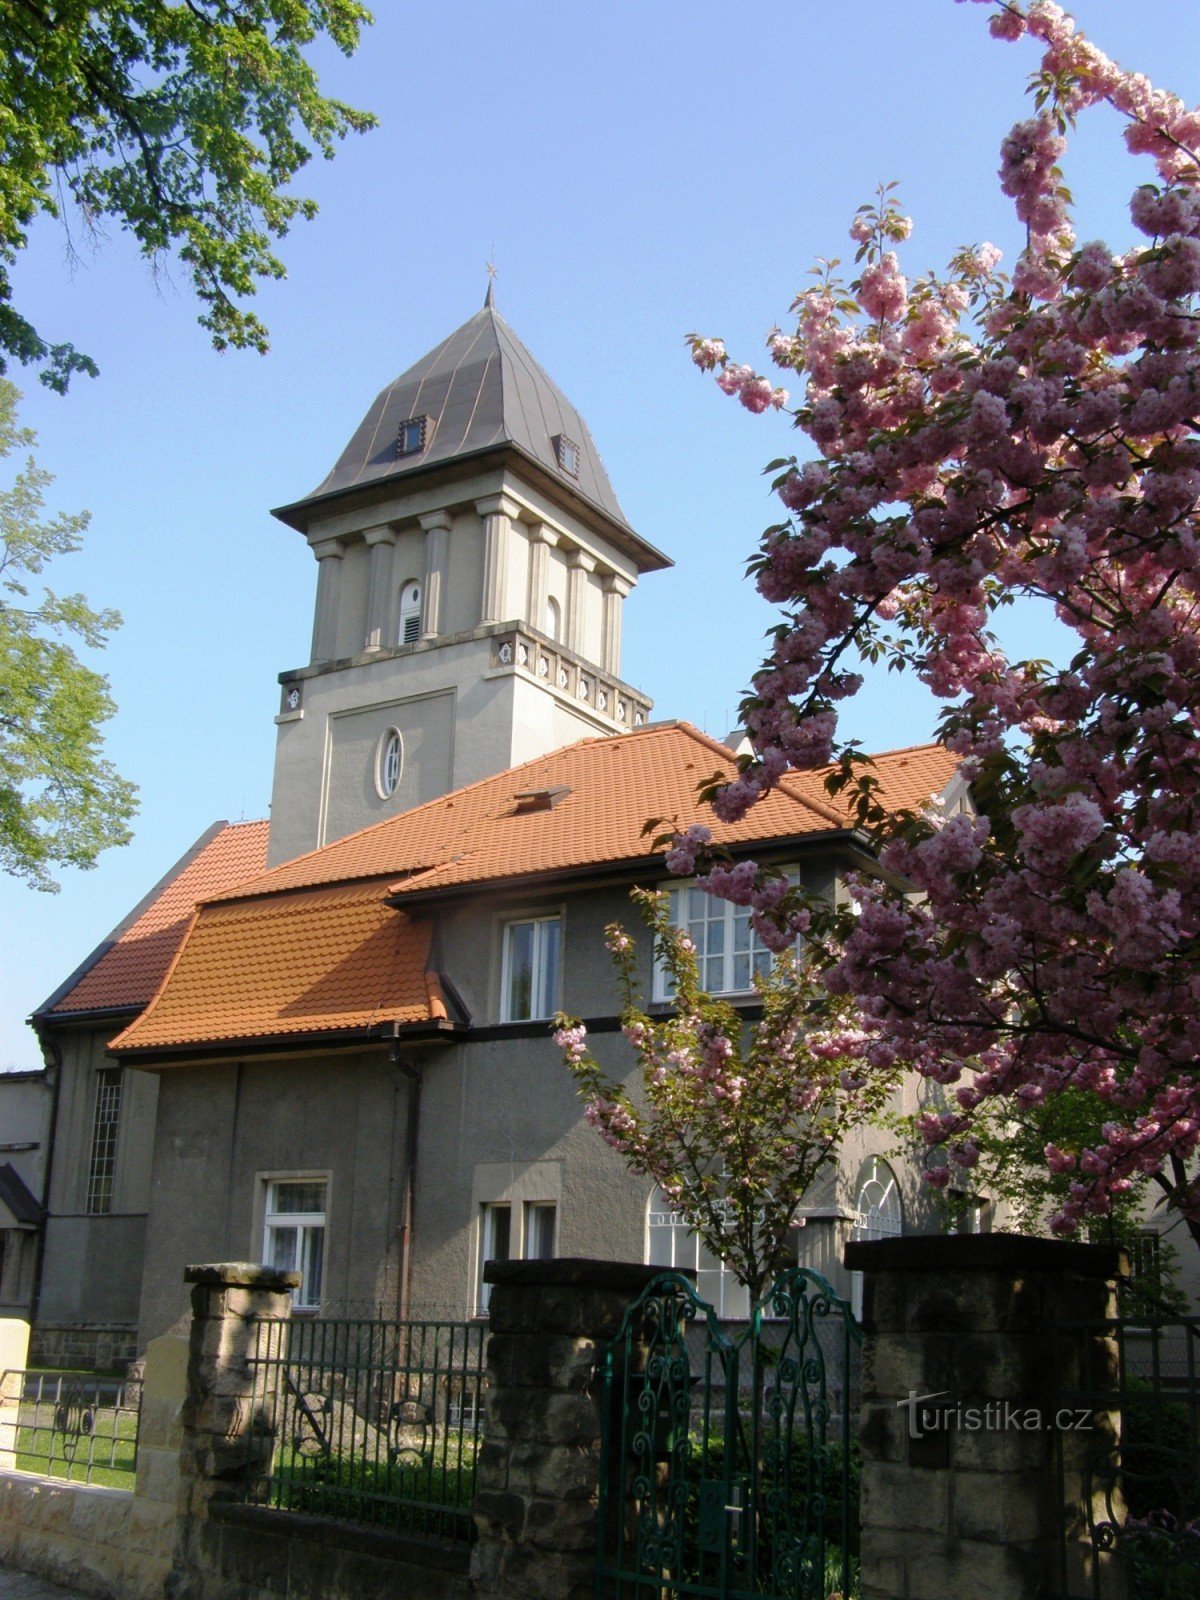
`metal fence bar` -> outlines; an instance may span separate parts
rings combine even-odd
[[[254,1368],[252,1427],[254,1438],[244,1492],[248,1502],[460,1541],[469,1540],[474,1531],[469,1512],[475,1484],[475,1464],[482,1435],[485,1323],[293,1318],[289,1323],[262,1324]]]
[[[0,1375],[0,1393],[16,1392],[15,1400],[6,1405],[0,1450],[12,1455],[17,1470],[64,1478],[78,1483],[130,1487],[136,1474],[141,1382],[80,1373],[9,1369]]]

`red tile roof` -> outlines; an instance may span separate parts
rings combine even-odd
[[[183,940],[196,903],[244,879],[261,874],[265,863],[268,826],[266,820],[234,824],[220,823],[182,858],[127,922],[119,926],[86,961],[77,980],[49,1006],[49,1015],[64,1019],[78,1013],[145,1006],[157,990]]]
[[[112,1043],[114,1051],[139,1055],[236,1041],[327,1034],[379,1024],[431,1021],[446,1015],[437,979],[426,971],[430,928],[386,904],[416,891],[467,891],[517,878],[560,877],[582,868],[644,861],[652,853],[642,825],[651,817],[672,818],[681,827],[704,820],[719,844],[751,846],[837,832],[850,825],[846,808],[825,794],[819,773],[789,777],[738,824],[719,824],[696,798],[697,785],[717,772],[732,776],[736,763],[730,751],[685,723],[671,723],[616,737],[584,741],[446,795],[246,881],[218,890],[199,908],[172,968],[146,1012]],[[950,782],[957,764],[940,746],[922,746],[875,757],[884,800],[895,807],[919,805]],[[545,808],[529,809],[517,796],[562,790]]]

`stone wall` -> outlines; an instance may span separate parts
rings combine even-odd
[[[39,1368],[111,1372],[125,1371],[137,1356],[137,1330],[134,1325],[80,1324],[61,1325],[34,1325],[30,1335],[30,1365]]]

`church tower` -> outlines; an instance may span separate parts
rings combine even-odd
[[[306,536],[319,567],[310,663],[282,674],[268,860],[272,866],[400,811],[583,737],[631,731],[647,720],[651,702],[620,679],[621,607],[640,575],[671,563],[629,527],[584,420],[495,311],[490,287],[483,309],[380,393],[327,478],[308,496],[273,513]]]

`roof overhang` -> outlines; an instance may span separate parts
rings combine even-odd
[[[106,1051],[111,1057],[130,1067],[152,1071],[180,1065],[222,1064],[254,1056],[283,1055],[296,1059],[327,1054],[377,1052],[398,1042],[410,1044],[453,1044],[470,1030],[464,1023],[438,1018],[408,1023],[385,1023],[363,1028],[264,1035],[226,1040],[200,1042],[169,1046],[148,1046]]]

